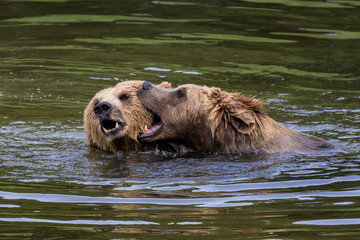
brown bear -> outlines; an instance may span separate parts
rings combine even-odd
[[[261,153],[294,152],[301,153],[334,148],[331,144],[319,138],[292,130],[280,124],[265,114],[263,108],[263,101],[237,93],[229,93],[218,88],[193,85],[189,84],[180,86],[175,89],[168,89],[153,85],[148,82],[144,82],[137,95],[146,108],[158,115],[159,120],[144,133],[139,136],[139,141],[150,142],[163,140],[182,146],[191,151],[235,153]]]
[[[151,125],[153,117],[151,113],[141,104],[137,97],[137,91],[143,85],[143,81],[137,81],[126,81],[118,83],[115,87],[104,89],[95,94],[95,95],[86,108],[84,112],[84,127],[89,144],[100,149],[115,152],[121,150],[133,150],[137,151],[146,150],[148,146],[154,144],[140,143],[137,140],[139,133],[144,132],[144,125]],[[167,82],[162,82],[160,86],[169,88],[171,85]]]

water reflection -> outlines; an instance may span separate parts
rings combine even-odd
[[[359,135],[360,104],[359,83],[359,2],[347,0],[319,1],[283,0],[207,1],[149,1],[8,0],[0,2],[0,28],[1,32],[0,61],[0,239],[34,238],[101,239],[158,239],[163,237],[182,238],[189,235],[193,239],[211,238],[296,239],[355,239],[359,234]],[[230,91],[237,91],[267,99],[267,112],[269,116],[291,128],[326,139],[338,147],[339,152],[314,155],[285,154],[267,155],[239,155],[179,154],[122,152],[115,155],[89,148],[83,131],[82,114],[87,103],[96,92],[126,79],[140,79],[158,83],[165,80],[176,86],[185,83],[214,86]]]

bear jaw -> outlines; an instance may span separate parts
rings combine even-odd
[[[101,129],[107,136],[112,134],[116,134],[118,131],[122,130],[125,124],[118,121],[116,121],[109,119],[103,119],[100,121],[101,127]]]
[[[164,125],[162,120],[160,116],[157,113],[153,112],[152,111],[153,117],[153,119],[151,124],[148,128],[148,125],[145,125],[143,129],[144,129],[144,133],[140,133],[138,137],[139,140],[142,140],[148,138],[153,138],[160,134],[162,130]]]
[[[119,121],[108,118],[102,118],[104,119],[99,119],[99,129],[101,133],[105,135],[108,141],[113,141],[115,138],[122,137],[124,134],[126,126],[126,123],[122,121]]]

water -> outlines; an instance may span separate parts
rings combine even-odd
[[[159,1],[1,0],[0,6],[0,239],[7,239],[293,239],[357,239],[360,235],[360,165],[360,69],[360,3],[356,1],[247,0],[243,1]],[[272,155],[248,155],[186,154],[179,156],[168,156],[152,153],[120,152],[116,154],[105,153],[88,147],[82,125],[82,113],[88,102],[96,92],[126,79],[140,79],[158,83],[167,80],[175,86],[185,83],[214,86],[230,91],[241,91],[267,100],[267,113],[276,120],[293,129],[321,137],[336,145],[340,152],[311,155],[284,153]]]

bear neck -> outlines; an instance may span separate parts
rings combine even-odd
[[[256,123],[254,129],[248,134],[240,133],[230,126],[224,129],[225,122],[222,122],[215,131],[215,133],[212,146],[210,150],[212,152],[243,153],[266,153],[289,152],[303,153],[315,151],[328,148],[333,148],[333,146],[324,140],[316,137],[295,131],[288,128],[277,122],[269,117],[264,113],[258,113],[255,115]]]
[[[129,137],[126,138],[124,137],[115,140],[110,144],[112,145],[109,150],[113,152],[124,151],[139,151],[141,152],[146,151],[150,151],[155,150],[165,152],[174,153],[178,151],[178,149],[174,146],[169,143],[165,142],[143,142],[141,143]]]
[[[140,149],[140,144],[136,141],[133,139],[129,137],[121,137],[123,138],[118,138],[111,142],[111,143],[113,150],[112,150],[113,152],[122,151],[138,151],[143,149]]]
[[[214,141],[212,137],[211,130],[208,126],[204,125],[202,121],[202,124],[198,124],[198,125],[193,127],[184,133],[183,136],[184,141],[180,141],[176,144],[181,145],[185,147],[185,149],[193,150],[199,152],[211,152],[213,148],[213,145]]]
[[[284,152],[307,153],[322,150],[334,149],[333,145],[326,141],[317,137],[299,132],[288,128],[277,122],[265,114],[262,119],[262,126],[263,140],[264,138],[266,149],[265,147],[266,152],[272,153],[279,152]]]

